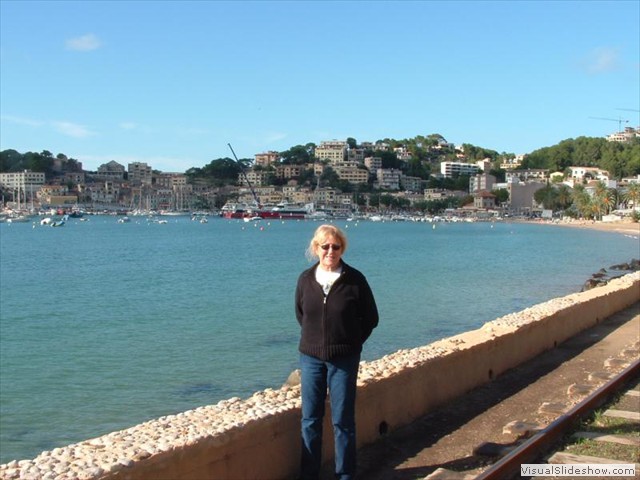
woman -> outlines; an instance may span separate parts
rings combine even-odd
[[[362,346],[378,323],[378,313],[373,294],[364,275],[344,262],[341,258],[347,247],[347,239],[343,232],[333,225],[321,225],[315,232],[307,250],[310,259],[317,258],[317,262],[301,274],[298,280],[295,296],[295,308],[297,320],[301,326],[301,337],[299,345],[301,372],[302,415],[301,427],[302,439],[301,474],[303,479],[318,479],[321,465],[322,430],[326,396],[329,388],[335,444],[335,467],[336,477],[344,480],[356,478],[356,444],[355,411],[356,384]]]

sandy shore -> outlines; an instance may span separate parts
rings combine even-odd
[[[629,235],[634,235],[640,237],[640,223],[636,223],[628,221],[608,222],[600,222],[592,221],[577,220],[573,221],[545,222],[543,221],[539,223],[549,225],[576,228],[590,229],[604,231],[623,233]]]

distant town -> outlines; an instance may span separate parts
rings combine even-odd
[[[14,150],[0,151],[0,189],[4,214],[49,211],[65,212],[80,211],[110,213],[152,212],[205,213],[244,217],[268,210],[284,212],[297,209],[307,215],[344,216],[368,212],[408,212],[433,215],[454,212],[458,215],[489,216],[499,215],[534,216],[561,214],[585,218],[601,218],[606,215],[638,215],[640,175],[640,156],[633,157],[640,147],[640,129],[627,128],[604,139],[576,139],[606,148],[608,143],[615,143],[622,159],[626,149],[634,149],[630,160],[618,169],[617,176],[600,166],[554,163],[555,168],[532,168],[527,155],[503,154],[467,144],[455,146],[437,134],[405,140],[385,140],[359,143],[353,138],[296,146],[285,152],[268,151],[256,153],[252,159],[237,159],[230,145],[230,157],[210,161],[208,165],[183,172],[159,172],[146,163],[129,163],[126,167],[113,160],[100,166],[96,171],[84,171],[81,162],[59,153],[55,158],[50,152],[20,154]]]

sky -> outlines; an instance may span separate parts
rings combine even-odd
[[[182,172],[231,155],[229,143],[239,158],[252,158],[256,153],[287,150],[293,146],[354,138],[359,142],[409,138],[437,133],[456,145],[467,143],[501,152],[523,154],[579,136],[602,137],[627,126],[640,127],[640,4],[639,0],[573,1],[272,1],[125,1],[0,0],[0,150],[62,153],[81,162],[87,171],[113,160],[123,164],[143,162],[163,172]]]

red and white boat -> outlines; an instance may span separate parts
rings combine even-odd
[[[228,204],[222,207],[221,214],[222,218],[237,219],[250,219],[254,218],[269,219],[304,219],[312,213],[311,205],[297,206],[283,203],[271,208],[262,208],[252,207],[245,204]]]

